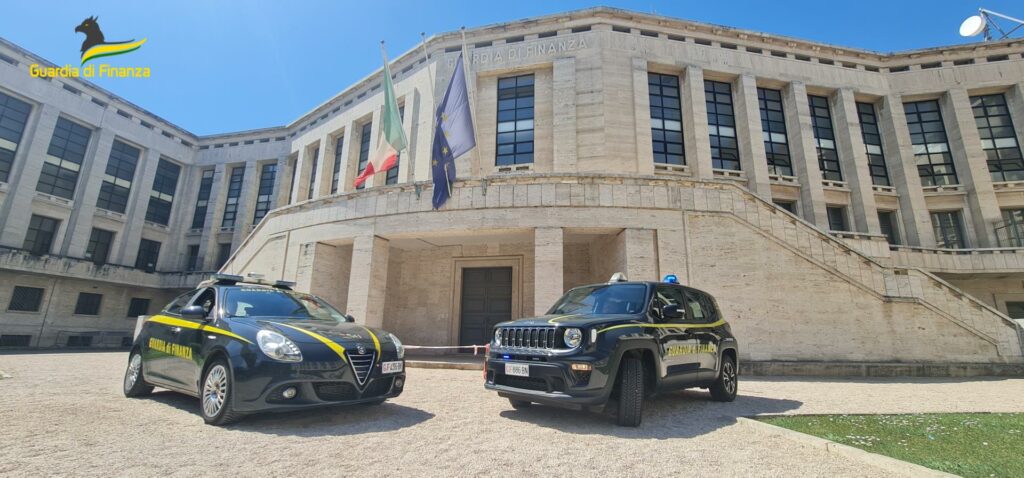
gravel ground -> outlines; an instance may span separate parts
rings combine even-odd
[[[753,378],[741,380],[740,397],[731,404],[712,403],[704,391],[673,392],[647,402],[643,425],[637,429],[620,428],[601,415],[543,407],[515,412],[506,401],[482,389],[480,371],[410,369],[406,393],[382,406],[344,408],[255,416],[227,428],[206,427],[199,416],[197,399],[159,390],[149,398],[125,399],[120,390],[127,353],[62,353],[0,355],[0,368],[11,377],[0,381],[0,475],[217,476],[223,475],[304,476],[480,476],[484,475],[649,476],[713,475],[726,476],[893,476],[888,472],[782,438],[768,436],[736,424],[736,417],[761,414],[980,411],[1024,412],[1024,379],[912,379],[874,380]]]

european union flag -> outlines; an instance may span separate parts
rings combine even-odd
[[[434,209],[438,209],[449,199],[456,176],[454,159],[472,149],[476,145],[462,55],[461,53],[442,101],[438,108],[435,120],[432,160],[433,192],[432,204]]]

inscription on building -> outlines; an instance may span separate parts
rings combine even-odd
[[[591,47],[586,38],[580,37],[576,38],[568,38],[527,44],[511,45],[502,45],[474,50],[471,54],[472,65],[479,65],[500,64],[550,56],[560,53],[582,50]],[[449,67],[453,67],[457,56],[453,55],[447,59]]]

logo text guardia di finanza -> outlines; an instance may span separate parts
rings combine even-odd
[[[150,67],[126,67],[114,66],[104,63],[98,65],[94,63],[87,65],[90,61],[102,58],[126,54],[138,50],[148,39],[119,41],[107,41],[98,22],[98,17],[92,16],[82,21],[73,31],[84,34],[85,38],[81,45],[81,62],[79,67],[75,67],[68,64],[62,67],[48,67],[34,64],[29,67],[31,75],[37,77],[87,77],[149,78],[150,74]]]

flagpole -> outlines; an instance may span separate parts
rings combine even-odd
[[[474,142],[478,148],[480,144],[477,137],[477,133],[478,129],[476,124],[475,93],[475,82],[470,83],[470,78],[469,69],[473,62],[467,57],[468,49],[466,42],[465,26],[461,26],[460,29],[462,40],[463,71],[464,75],[464,80],[467,86],[468,99],[471,113],[470,117],[473,130]],[[478,151],[474,151],[477,157],[479,164],[480,158]]]

